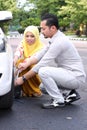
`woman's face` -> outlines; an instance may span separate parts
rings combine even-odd
[[[35,43],[35,39],[36,40],[34,35],[32,34],[34,33],[28,32],[25,34],[25,39],[28,44],[31,45]]]

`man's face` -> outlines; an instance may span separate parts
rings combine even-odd
[[[51,38],[52,36],[52,32],[51,27],[47,26],[46,24],[46,20],[42,20],[44,21],[41,21],[40,28],[41,26],[41,32],[44,36],[46,38]]]

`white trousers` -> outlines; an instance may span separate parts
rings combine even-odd
[[[67,89],[72,90],[70,89],[75,89],[79,88],[80,83],[73,74],[69,73],[70,72],[62,68],[50,67],[43,67],[39,69],[39,73],[38,73],[46,90],[51,97],[55,99],[59,99],[59,100],[63,101],[64,99],[61,92],[60,93],[60,89]]]

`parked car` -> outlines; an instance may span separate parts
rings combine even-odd
[[[13,38],[19,37],[20,35],[21,34],[17,31],[10,31],[9,33],[8,31],[8,35],[7,33],[8,37]]]
[[[0,28],[0,109],[3,108],[11,108],[13,104],[13,94],[14,92],[13,79],[14,81],[13,76],[13,52],[11,47],[7,42],[6,36],[5,35],[3,31],[2,32],[2,28]],[[3,22],[7,22],[7,21],[12,19],[12,13],[9,11],[0,11],[0,25],[2,21]]]

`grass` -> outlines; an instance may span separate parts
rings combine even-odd
[[[80,38],[87,38],[87,36],[82,34],[82,35],[79,36],[77,35],[76,34],[76,30],[68,30],[63,32],[65,33],[63,34],[70,35],[76,35],[76,36]]]

